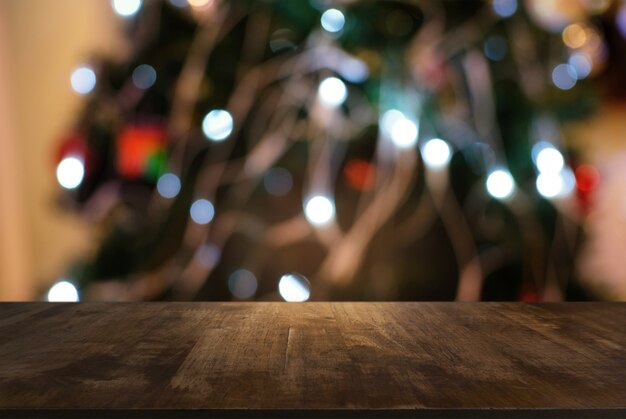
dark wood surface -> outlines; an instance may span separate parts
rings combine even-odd
[[[496,417],[500,411],[503,417],[572,417],[626,417],[626,303],[517,304],[513,303],[87,303],[78,304],[0,303],[0,416],[33,417],[66,417],[72,411],[104,418],[108,409],[116,409],[120,417],[167,417],[188,414],[192,417],[268,417],[314,417]],[[575,416],[570,416],[571,409],[581,409]]]

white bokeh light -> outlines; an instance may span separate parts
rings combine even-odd
[[[318,93],[320,101],[325,105],[329,107],[336,107],[341,105],[347,99],[347,89],[343,81],[336,77],[328,77],[321,82],[318,88]]]
[[[393,126],[396,122],[406,118],[406,116],[400,111],[396,109],[390,109],[383,113],[380,118],[379,123],[381,131],[385,133],[389,137]]]
[[[240,269],[235,271],[229,276],[228,283],[229,290],[234,297],[238,299],[249,299],[256,293],[258,282],[254,274],[248,270],[244,269]]]
[[[82,160],[77,157],[71,156],[62,159],[58,165],[56,171],[57,180],[62,187],[68,189],[74,189],[82,183],[84,176],[84,165]]]
[[[545,172],[538,174],[536,182],[536,187],[539,194],[548,199],[567,195],[573,191],[575,186],[575,177],[571,170],[567,169],[558,172]]]
[[[452,156],[451,148],[448,143],[443,140],[435,138],[426,142],[422,149],[422,157],[426,166],[432,168],[442,168],[448,165]]]
[[[488,175],[486,183],[487,192],[493,197],[497,199],[505,200],[511,197],[515,190],[515,182],[511,174],[505,170],[499,169],[493,171]]]
[[[203,225],[207,224],[211,222],[215,214],[214,206],[209,200],[203,199],[199,199],[194,201],[190,208],[190,215],[193,221],[198,224]]]
[[[56,283],[49,289],[47,296],[47,300],[50,302],[75,302],[79,301],[79,297],[78,292],[76,288],[73,284],[68,281],[63,280]]]
[[[181,183],[179,177],[172,173],[165,173],[158,179],[157,184],[157,191],[162,197],[170,199],[176,197],[180,191],[181,187]]]
[[[416,144],[418,136],[418,130],[417,126],[414,122],[406,118],[395,121],[392,126],[390,132],[390,137],[394,144],[400,148],[411,148]]]
[[[233,127],[233,119],[230,113],[225,110],[217,109],[209,112],[204,118],[202,124],[202,129],[205,136],[212,141],[223,141],[232,133]]]
[[[390,109],[383,113],[380,119],[379,123],[381,131],[399,148],[404,149],[413,147],[416,143],[418,138],[418,125],[406,117],[404,113],[396,109]]]
[[[111,2],[113,9],[115,13],[123,17],[128,17],[132,16],[138,12],[142,5],[142,0],[112,0]]]
[[[335,215],[335,206],[331,199],[325,196],[317,195],[307,200],[304,207],[304,212],[305,216],[309,222],[315,225],[324,225],[332,221]]]
[[[338,32],[342,30],[345,24],[345,16],[340,10],[332,8],[325,11],[321,16],[320,21],[322,28],[328,32],[334,33]]]
[[[553,173],[547,172],[545,173],[541,173],[537,176],[536,185],[537,191],[543,196],[547,198],[552,198],[558,196],[562,192],[563,188],[563,182],[561,177],[559,173]]]
[[[96,75],[93,69],[87,66],[80,66],[73,70],[70,79],[71,86],[73,90],[77,93],[81,95],[85,95],[91,92],[95,88],[96,84]]]
[[[293,273],[282,275],[279,281],[279,293],[284,300],[288,302],[303,302],[308,300],[310,296],[310,285],[308,280],[302,275]]]
[[[558,173],[563,169],[564,165],[564,160],[563,156],[556,148],[552,147],[545,147],[538,152],[536,158],[536,163],[537,169],[541,172]]]

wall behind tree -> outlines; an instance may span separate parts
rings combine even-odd
[[[84,222],[56,205],[57,189],[54,155],[60,139],[72,125],[73,116],[81,109],[82,99],[70,90],[69,78],[73,68],[99,52],[111,54],[120,47],[119,20],[114,18],[109,1],[57,0],[51,2],[43,0],[2,0],[0,4],[0,300],[22,300],[37,299],[50,283],[62,275],[70,260],[91,249],[91,233]]]

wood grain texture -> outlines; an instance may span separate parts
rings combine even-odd
[[[556,413],[573,409],[590,409],[604,412],[606,417],[626,417],[626,304],[608,303],[522,304],[512,303],[104,303],[59,304],[35,303],[6,303],[0,305],[0,409],[18,416],[21,409],[86,409],[95,412],[108,409],[120,409],[138,413],[138,409],[211,411],[254,417],[256,409],[276,411],[312,411],[319,409],[354,411],[404,412],[411,417],[439,417],[436,409],[461,409],[469,412],[541,409]]]

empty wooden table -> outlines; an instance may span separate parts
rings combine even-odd
[[[517,303],[88,303],[75,304],[0,303],[0,417],[95,417],[152,418],[169,417],[252,418],[392,418],[626,418],[626,304],[608,303],[523,304]]]

